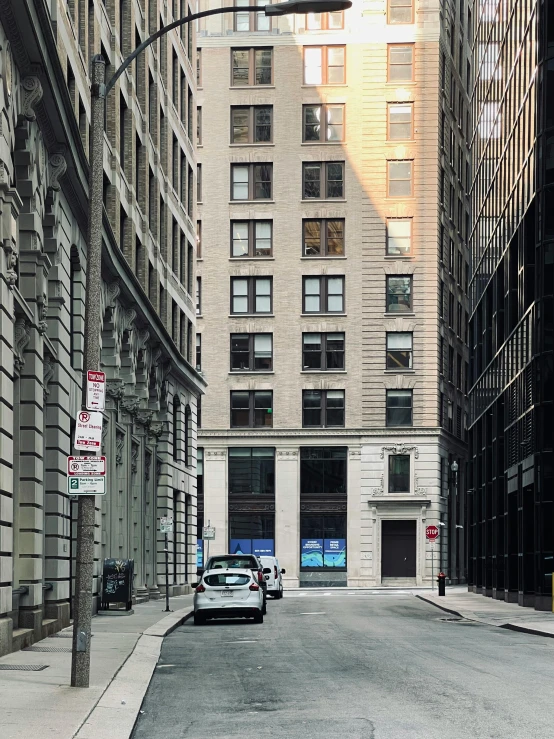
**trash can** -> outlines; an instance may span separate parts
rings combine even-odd
[[[438,586],[438,595],[441,596],[445,596],[445,585],[446,577],[445,573],[441,572],[440,572],[437,578]]]

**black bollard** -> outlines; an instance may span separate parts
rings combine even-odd
[[[438,595],[441,596],[445,596],[445,587],[446,575],[442,572],[440,572],[437,578],[438,586]]]

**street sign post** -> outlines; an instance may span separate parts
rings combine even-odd
[[[168,533],[173,533],[173,517],[160,517],[160,532],[164,534],[165,571],[165,591],[166,605],[165,612],[170,612],[169,603],[169,556]]]
[[[439,530],[437,526],[433,525],[428,525],[426,528],[426,539],[430,542],[431,546],[432,575],[432,590],[434,590],[434,559],[435,555],[434,550],[434,543],[438,538],[439,534]]]
[[[106,495],[105,482],[105,477],[99,477],[87,476],[83,477],[75,476],[68,476],[68,495]]]
[[[96,450],[100,451],[101,447],[102,429],[103,418],[101,412],[95,411],[80,411],[77,416],[76,423],[74,445],[75,449]]]
[[[215,527],[212,527],[209,519],[207,525],[203,527],[202,532],[202,539],[207,541],[206,550],[206,562],[209,558],[209,545],[210,541],[215,539]]]
[[[105,476],[106,472],[106,456],[82,456],[78,457],[74,456],[68,456],[68,476]]]
[[[91,456],[85,456],[79,457],[73,456],[69,456],[67,460],[68,495],[105,495],[106,457],[102,456],[95,457]]]
[[[106,376],[104,372],[88,370],[87,375],[86,409],[94,411],[101,411],[105,409],[106,381]]]

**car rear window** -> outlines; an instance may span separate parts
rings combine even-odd
[[[252,580],[248,575],[242,574],[223,573],[221,574],[212,574],[205,576],[204,581],[206,584],[212,587],[217,586],[242,586],[247,584]]]
[[[228,568],[251,569],[257,569],[258,566],[256,561],[250,557],[240,557],[231,557],[222,559],[212,560],[210,563],[210,569],[215,569],[220,568],[224,569]]]

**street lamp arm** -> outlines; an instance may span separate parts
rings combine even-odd
[[[213,15],[228,13],[245,12],[259,12],[264,9],[264,6],[227,6],[229,7],[216,8],[188,15],[175,21],[159,30],[144,41],[127,57],[108,82],[106,86],[105,93],[107,95],[124,72],[136,58],[141,53],[159,38],[165,35],[174,29],[193,21]]]

